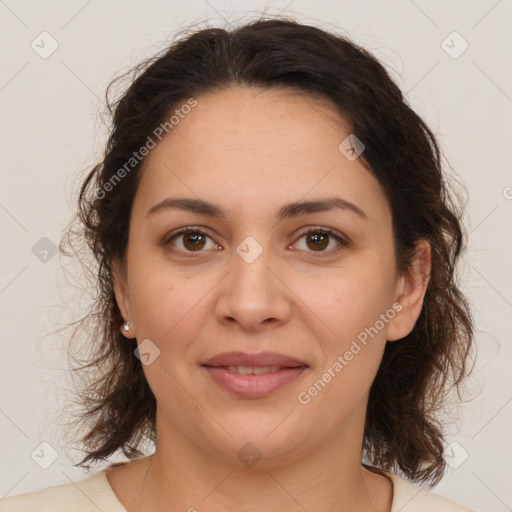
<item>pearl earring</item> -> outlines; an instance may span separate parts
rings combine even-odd
[[[122,327],[123,331],[126,332],[130,330],[130,322],[128,321],[124,323]]]

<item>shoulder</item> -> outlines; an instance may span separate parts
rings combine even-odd
[[[80,481],[46,488],[42,490],[4,498],[0,500],[0,512],[68,512],[72,506],[73,512],[96,512],[100,510],[107,510],[111,512],[126,512],[125,508],[121,505],[108,482],[105,471],[100,471]]]
[[[437,512],[477,512],[473,510],[424,489],[390,473],[385,474],[392,480],[394,491],[391,512],[431,512],[435,510]]]

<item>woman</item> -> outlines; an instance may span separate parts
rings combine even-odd
[[[133,511],[194,510],[419,511],[465,511],[470,510],[417,487],[414,483],[438,483],[445,469],[443,428],[436,414],[449,390],[464,380],[474,329],[466,300],[456,285],[454,270],[464,244],[459,212],[448,191],[434,134],[406,104],[398,88],[372,54],[339,36],[286,19],[259,20],[229,32],[219,29],[202,30],[174,44],[138,70],[138,76],[113,108],[113,125],[103,160],[87,176],[79,196],[79,216],[87,242],[98,262],[98,343],[90,366],[97,371],[84,396],[87,454],[80,465],[103,460],[120,449],[132,461],[111,466],[79,482],[5,499],[0,510],[85,510]],[[155,443],[154,454],[144,457],[140,447],[147,438]]]

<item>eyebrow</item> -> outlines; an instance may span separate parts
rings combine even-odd
[[[279,221],[304,215],[335,210],[339,210],[351,212],[363,219],[368,220],[367,216],[362,209],[353,203],[338,197],[329,198],[309,201],[301,201],[288,204],[281,207],[276,214]],[[170,209],[178,209],[197,214],[210,216],[225,220],[227,216],[221,206],[200,199],[190,198],[178,198],[168,198],[158,203],[149,209],[145,216],[153,215],[158,212]]]

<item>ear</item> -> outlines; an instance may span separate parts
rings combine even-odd
[[[133,322],[132,317],[129,298],[126,268],[122,262],[116,261],[112,263],[112,274],[113,284],[116,301],[122,316],[125,321],[130,321],[130,331],[121,331],[124,336],[128,338],[134,338]]]
[[[425,240],[421,240],[417,245],[411,271],[407,274],[399,277],[395,290],[395,302],[400,304],[401,308],[390,322],[387,333],[387,341],[395,341],[401,339],[408,335],[413,329],[416,322],[420,315],[426,290],[430,279],[431,267],[431,248],[429,242]]]

